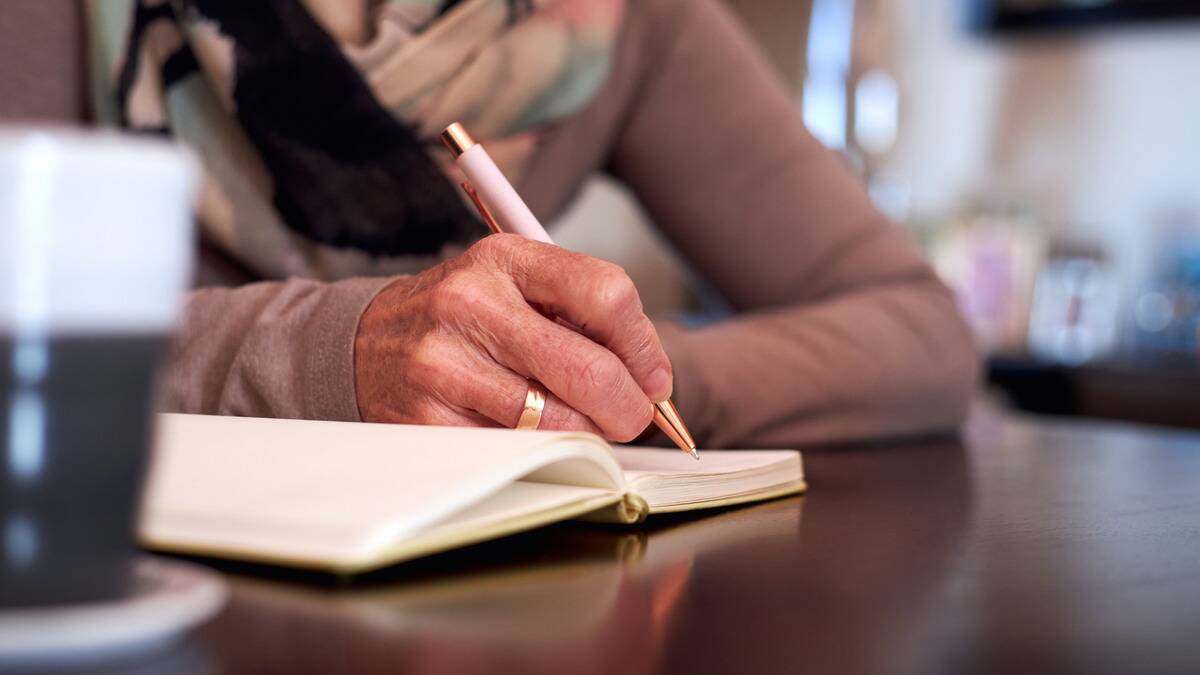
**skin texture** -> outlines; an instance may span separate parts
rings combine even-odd
[[[652,402],[668,398],[671,392],[671,365],[631,280],[621,268],[609,262],[509,234],[486,237],[459,256],[419,274],[397,278],[373,299],[361,318],[355,341],[356,394],[362,419],[369,422],[514,427],[522,411],[530,378],[540,381],[550,391],[539,429],[592,431],[619,442],[631,441],[647,427],[653,416]]]

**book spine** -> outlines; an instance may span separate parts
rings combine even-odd
[[[649,507],[646,501],[639,495],[632,493],[625,493],[620,501],[578,518],[580,520],[590,522],[623,524],[627,525],[640,523],[645,520],[649,513]]]

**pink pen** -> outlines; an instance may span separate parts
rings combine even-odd
[[[480,198],[497,222],[501,230],[553,245],[552,239],[482,146],[473,139],[457,121],[448,127],[442,134],[443,141],[456,156],[457,163]]]
[[[469,181],[462,186],[477,207],[488,226],[495,232],[509,232],[549,244],[554,244],[546,231],[485,150],[459,123],[455,122],[442,131],[441,139],[454,155],[459,166]],[[673,403],[668,399],[655,403],[654,420],[657,426],[683,450],[698,459],[695,443]]]

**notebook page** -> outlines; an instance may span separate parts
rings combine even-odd
[[[620,491],[624,482],[603,441],[591,435],[495,430],[165,414],[159,416],[156,447],[144,500],[142,534],[147,540],[200,539],[210,548],[267,550],[286,557],[355,559],[367,556],[372,549],[408,537],[483,499],[530,472],[560,480],[576,480],[584,486]]]
[[[792,450],[745,450],[701,451],[699,461],[676,449],[617,447],[613,452],[621,466],[630,487],[647,501],[651,508],[717,500],[744,495],[803,480],[803,472],[799,453]]]

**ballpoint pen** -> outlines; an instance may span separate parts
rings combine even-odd
[[[458,165],[467,178],[462,187],[476,207],[488,227],[494,232],[509,232],[542,242],[554,243],[540,223],[482,146],[476,142],[460,123],[454,122],[441,133],[441,139],[455,157]],[[699,459],[695,442],[670,398],[654,403],[654,422],[675,444],[695,458]]]

